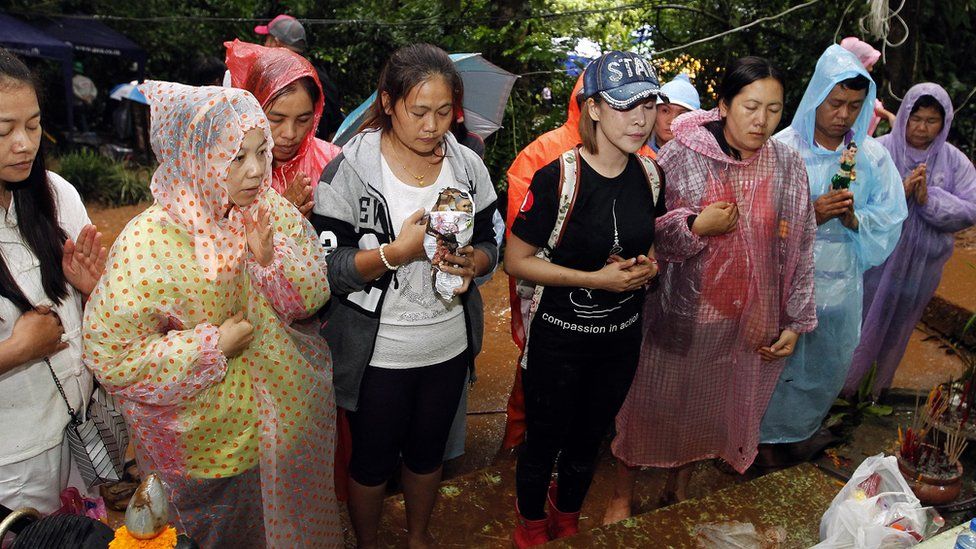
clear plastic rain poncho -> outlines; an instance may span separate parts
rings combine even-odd
[[[720,120],[718,110],[690,112],[677,118],[672,126],[675,139],[661,148],[659,162],[667,177],[666,198],[668,213],[656,221],[655,249],[661,263],[660,288],[645,301],[645,334],[638,368],[628,396],[616,419],[617,433],[612,445],[614,455],[629,465],[673,467],[708,458],[722,458],[741,473],[751,465],[757,452],[759,423],[784,361],[763,362],[757,348],[774,343],[784,328],[806,333],[815,327],[813,284],[813,244],[816,228],[802,161],[789,147],[770,139],[754,157],[739,162],[725,154],[705,124]],[[736,203],[740,214],[736,230],[723,235],[698,237],[689,228],[688,219],[718,200]]]
[[[953,118],[953,106],[947,93],[939,84],[923,83],[914,86],[908,91],[899,110],[893,132],[878,139],[891,154],[900,175],[904,180],[921,162],[926,164],[928,198],[925,204],[918,204],[913,196],[908,201],[908,214],[897,247],[884,264],[868,271],[864,276],[865,295],[862,333],[844,388],[845,393],[856,392],[859,382],[876,360],[878,367],[874,390],[875,394],[890,386],[914,328],[939,284],[943,268],[953,251],[955,241],[953,233],[976,224],[976,169],[964,153],[946,141]],[[913,149],[906,141],[906,127],[911,111],[918,99],[926,95],[934,97],[945,109],[945,120],[941,131],[927,150]]]
[[[263,108],[267,108],[272,98],[281,90],[302,78],[311,78],[320,94],[313,107],[314,117],[309,130],[292,159],[274,168],[270,186],[282,194],[287,185],[297,174],[302,173],[311,178],[313,187],[317,184],[326,165],[341,152],[340,148],[333,144],[315,137],[315,131],[323,115],[324,93],[315,68],[302,56],[285,48],[270,48],[236,40],[223,43],[227,49],[225,61],[231,76],[231,86],[251,91]]]
[[[805,440],[816,432],[842,387],[860,336],[864,271],[885,261],[896,245],[907,210],[901,179],[888,153],[880,143],[866,134],[876,94],[875,82],[871,81],[861,110],[852,129],[852,139],[857,143],[856,167],[857,177],[850,190],[854,195],[854,210],[859,226],[857,231],[847,229],[837,217],[819,226],[815,244],[817,329],[801,337],[781,376],[763,420],[761,437],[763,443],[784,443]],[[804,159],[813,201],[831,190],[831,178],[837,172],[844,143],[834,152],[814,144],[816,110],[838,82],[860,75],[871,79],[856,56],[838,45],[832,45],[822,54],[790,127],[773,137],[795,148]]]
[[[176,526],[187,531],[203,547],[337,547],[343,542],[332,477],[336,420],[329,353],[323,341],[288,329],[292,320],[309,316],[329,299],[325,257],[310,225],[290,203],[269,188],[271,156],[267,152],[268,173],[255,201],[246,207],[231,206],[224,182],[246,131],[258,127],[271,142],[267,119],[252,95],[244,90],[149,82],[141,87],[151,106],[153,150],[160,162],[150,185],[156,202],[128,224],[112,248],[107,268],[85,311],[84,360],[105,388],[121,401],[142,473],[158,472],[168,487]],[[274,260],[267,268],[259,265],[247,249],[242,216],[253,215],[259,204],[267,205],[273,218]],[[219,326],[240,310],[254,327],[253,340],[241,355],[228,360],[218,348]]]

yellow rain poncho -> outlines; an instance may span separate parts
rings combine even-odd
[[[324,341],[289,328],[291,321],[312,315],[329,298],[324,255],[308,222],[285,199],[270,189],[271,154],[266,152],[267,172],[256,200],[246,207],[232,206],[225,185],[231,162],[239,152],[245,131],[261,128],[270,147],[271,133],[259,103],[247,91],[213,87],[198,88],[152,81],[142,87],[152,109],[152,147],[161,163],[152,178],[153,205],[129,223],[112,248],[106,272],[91,299],[84,318],[84,359],[104,387],[121,401],[135,446],[141,471],[160,473],[170,492],[174,521],[203,547],[334,547],[343,542],[332,479],[336,420],[330,357]],[[252,216],[260,203],[270,208],[275,251],[271,265],[258,265],[246,245],[243,216]],[[240,310],[254,327],[253,340],[241,355],[228,360],[218,348],[219,325]]]

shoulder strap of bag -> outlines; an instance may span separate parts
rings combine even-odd
[[[658,200],[661,185],[659,172],[656,163],[649,157],[638,154],[638,158],[642,167],[650,190],[652,194],[653,206],[656,207]]]
[[[72,423],[79,426],[82,422],[77,413],[70,404],[69,400],[67,399],[66,394],[48,358],[43,359],[51,374],[59,392],[67,408]]]
[[[579,190],[580,171],[579,166],[580,159],[579,146],[565,152],[560,156],[560,197],[556,220],[547,247],[553,250],[557,247],[565,232],[566,226],[573,209]]]
[[[546,245],[537,251],[536,256],[548,262],[553,251],[561,241],[569,218],[572,212],[579,189],[579,146],[560,155],[560,178],[558,186],[559,196],[556,219]]]
[[[579,167],[580,157],[578,145],[574,149],[564,152],[560,157],[560,164],[559,203],[555,222],[547,244],[536,253],[536,257],[548,262],[554,249],[558,246],[563,236],[569,218],[572,212],[579,190],[580,171]],[[527,354],[530,326],[541,301],[545,285],[536,284],[532,295],[527,322],[525,326],[525,342],[520,362],[524,369],[527,364]]]

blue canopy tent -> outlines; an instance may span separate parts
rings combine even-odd
[[[53,37],[18,19],[4,13],[0,11],[0,45],[10,51],[23,56],[44,58],[57,61],[61,64],[66,96],[66,111],[68,128],[73,124],[72,95],[72,68],[73,52],[71,46]]]
[[[147,57],[145,50],[124,35],[96,20],[67,17],[51,17],[38,24],[43,31],[73,47],[75,51],[102,55],[106,55],[125,58],[135,62],[137,66],[138,81],[142,81]]]

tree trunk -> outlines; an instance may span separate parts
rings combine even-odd
[[[909,34],[907,41],[896,48],[886,48],[885,55],[885,63],[883,69],[883,78],[878,79],[879,89],[878,96],[889,103],[885,106],[892,111],[891,99],[899,101],[916,80],[917,64],[923,45],[920,34],[923,26],[920,20],[923,15],[921,0],[907,0],[900,14],[908,26]],[[904,31],[898,23],[892,25],[892,34],[888,36],[888,41],[898,43],[904,36]]]

